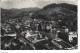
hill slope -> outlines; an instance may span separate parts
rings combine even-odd
[[[41,10],[37,12],[33,15],[33,18],[41,19],[48,20],[53,20],[57,22],[59,21],[57,20],[61,20],[61,23],[57,25],[63,26],[67,26],[68,28],[72,28],[70,29],[74,31],[75,30],[77,30],[77,6],[69,4],[61,3],[63,4],[51,4],[46,6]]]

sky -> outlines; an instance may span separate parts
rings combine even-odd
[[[35,7],[42,8],[47,5],[54,3],[65,3],[77,5],[77,0],[1,0],[1,8],[7,9],[18,8],[18,9],[25,8],[34,8]]]

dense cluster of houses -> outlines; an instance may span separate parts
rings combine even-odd
[[[54,21],[46,21],[42,19],[33,19],[29,18],[31,19],[27,18],[29,19],[23,20],[15,19],[5,20],[3,24],[2,22],[1,29],[2,29],[1,32],[3,37],[6,36],[14,36],[16,40],[17,39],[21,41],[19,42],[23,42],[25,45],[26,40],[29,41],[30,44],[31,42],[34,43],[41,41],[43,41],[47,39],[51,40],[55,39],[54,40],[57,38],[60,38],[67,42],[73,42],[72,44],[74,44],[75,41],[75,45],[76,43],[77,45],[77,32],[73,33],[72,34],[76,34],[74,35],[76,36],[73,35],[72,37],[70,32],[69,31],[69,30],[66,26],[62,26],[61,28],[57,25],[59,24]],[[74,42],[73,40],[71,39],[74,39]]]

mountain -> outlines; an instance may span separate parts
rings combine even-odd
[[[51,4],[46,6],[42,9],[35,13],[32,17],[32,18],[41,19],[48,20],[52,20],[56,22],[58,22],[58,20],[61,20],[61,23],[57,25],[63,26],[67,26],[68,28],[72,28],[70,29],[74,31],[75,30],[77,30],[77,6],[75,5],[63,3],[59,3],[61,4]]]
[[[34,8],[28,8],[16,9],[2,9],[1,7],[1,18],[2,20],[5,19],[3,20],[11,18],[22,17],[23,14],[28,14],[30,12],[38,11],[40,9],[36,7]]]
[[[61,15],[61,16],[65,16],[76,15],[77,13],[77,6],[69,4],[62,3],[60,4],[51,4],[46,6],[42,9],[35,13],[35,18],[42,18],[43,15],[44,16],[46,17],[43,17],[43,19],[50,19],[51,18],[52,19],[56,18]],[[72,7],[73,7],[73,8],[72,9]],[[54,18],[52,18],[52,17],[53,17]]]
[[[67,9],[77,12],[77,5],[68,4],[64,3],[57,4],[53,3],[53,4],[48,5],[43,8],[44,9],[53,8],[57,7],[61,7]]]
[[[40,9],[36,7],[34,8],[28,8],[16,9],[10,9],[10,11],[17,13],[25,12],[32,11],[38,11]]]

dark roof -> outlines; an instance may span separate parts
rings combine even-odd
[[[7,36],[3,36],[5,37],[1,37],[1,41],[7,41],[12,39],[13,38],[15,37]]]

